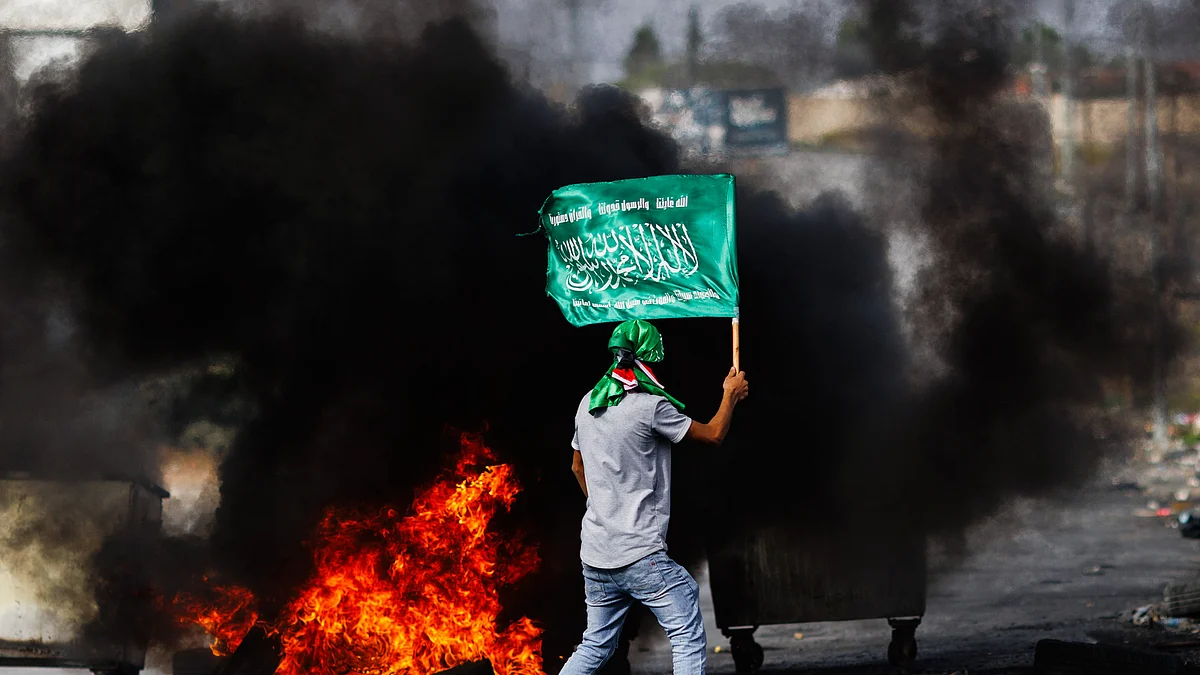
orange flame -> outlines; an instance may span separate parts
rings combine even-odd
[[[331,509],[319,525],[314,550],[316,574],[267,629],[280,635],[283,657],[277,672],[281,675],[424,675],[485,658],[490,660],[497,675],[535,675],[542,672],[540,630],[525,616],[499,631],[495,621],[501,609],[497,589],[515,582],[536,568],[539,561],[536,552],[487,529],[499,508],[509,509],[520,489],[509,465],[483,465],[494,458],[478,437],[465,436],[455,468],[418,493],[407,517],[392,509],[369,515]],[[254,620],[245,623],[248,605],[235,599],[252,596],[243,589],[225,589],[223,602],[202,607],[183,599],[184,616],[214,636],[214,651],[237,648],[231,632],[240,640]]]
[[[246,634],[258,620],[256,600],[249,590],[238,586],[213,585],[209,587],[204,599],[190,594],[182,593],[176,596],[174,602],[176,606],[186,608],[184,621],[200,625],[212,638],[210,649],[216,656],[226,656],[235,651]]]

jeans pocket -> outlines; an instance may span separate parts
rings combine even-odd
[[[628,592],[636,597],[656,597],[662,594],[667,586],[667,581],[664,575],[662,557],[655,554],[633,563],[624,573],[624,586]]]
[[[588,604],[601,604],[605,599],[604,583],[594,580],[585,576],[584,581],[585,599]]]
[[[599,572],[583,567],[583,598],[590,604],[600,604],[605,600],[604,583],[599,577]]]

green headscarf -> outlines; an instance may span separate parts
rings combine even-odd
[[[631,320],[618,324],[607,345],[614,354],[614,362],[592,391],[589,404],[589,412],[605,407],[616,406],[624,397],[628,391],[639,388],[643,391],[664,397],[680,410],[684,410],[684,405],[665,391],[660,383],[646,364],[661,362],[665,356],[660,332],[649,322],[641,320]]]

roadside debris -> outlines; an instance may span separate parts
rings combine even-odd
[[[1046,639],[1038,642],[1035,649],[1034,672],[1038,675],[1082,675],[1096,673],[1120,673],[1124,675],[1181,675],[1187,671],[1184,662],[1177,656],[1110,645],[1068,642]]]
[[[1114,487],[1130,491],[1129,483],[1133,483],[1147,499],[1144,508],[1135,509],[1133,515],[1139,517],[1166,519],[1171,528],[1180,526],[1175,518],[1196,510],[1188,519],[1195,519],[1200,512],[1200,414],[1183,417],[1172,426],[1166,447],[1156,447],[1148,438],[1140,453],[1147,462],[1139,464],[1138,469],[1113,477]]]
[[[1129,615],[1129,622],[1136,626],[1157,629],[1181,636],[1191,636],[1191,640],[1200,639],[1200,582],[1169,584],[1164,590],[1164,602],[1139,607]]]
[[[1200,513],[1194,510],[1190,509],[1180,513],[1177,520],[1177,525],[1182,537],[1190,539],[1200,539]]]
[[[1155,605],[1147,605],[1137,609],[1132,612],[1131,621],[1135,626],[1152,626],[1157,624],[1159,618],[1158,607]]]
[[[1188,583],[1170,584],[1164,590],[1164,601],[1163,614],[1170,617],[1193,618],[1200,617],[1200,582],[1190,582]]]
[[[1159,620],[1157,625],[1170,630],[1196,632],[1200,626],[1193,619],[1178,617],[1167,617]]]

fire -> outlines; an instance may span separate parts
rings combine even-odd
[[[407,516],[391,508],[369,514],[340,509],[328,511],[319,526],[313,546],[316,573],[267,630],[280,636],[283,657],[277,672],[281,675],[424,675],[485,658],[491,661],[497,675],[533,675],[541,673],[540,629],[524,616],[500,631],[495,624],[501,609],[497,589],[515,582],[533,570],[539,562],[536,552],[487,528],[499,509],[509,509],[520,489],[508,464],[488,465],[495,458],[477,436],[465,436],[455,466],[417,494]],[[249,593],[241,589],[224,589],[225,604],[204,606],[183,602],[185,616],[215,637],[214,647],[236,648],[231,632],[244,637],[247,606],[229,600]]]
[[[237,586],[209,585],[204,599],[188,594],[181,594],[175,597],[175,606],[187,608],[185,621],[199,625],[212,637],[211,649],[215,655],[222,656],[230,654],[237,649],[242,639],[258,620],[255,598],[249,590]]]

